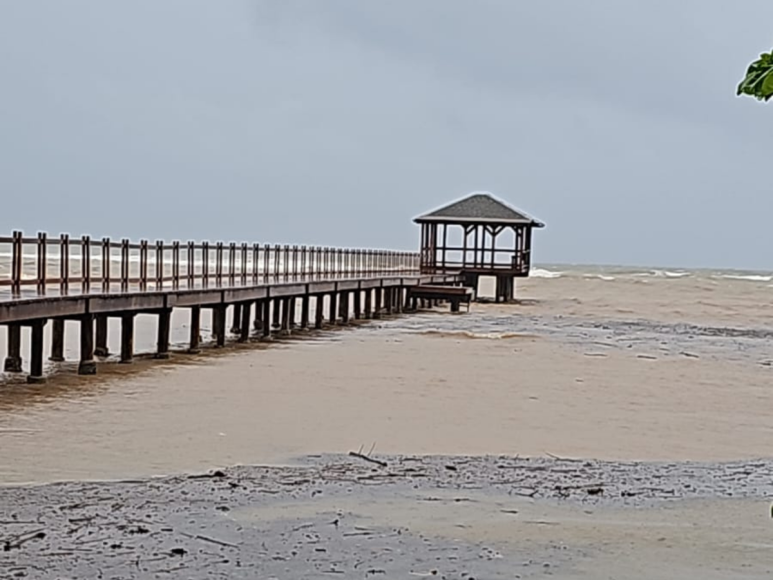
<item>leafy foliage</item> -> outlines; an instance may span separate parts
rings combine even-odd
[[[761,54],[759,59],[750,64],[747,70],[746,76],[737,87],[737,95],[743,94],[754,97],[759,100],[768,101],[773,95],[773,51],[766,53]]]

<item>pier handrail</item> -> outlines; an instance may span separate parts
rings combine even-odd
[[[0,268],[0,289],[10,287],[12,296],[20,296],[23,289],[34,287],[35,294],[42,296],[56,289],[60,294],[102,292],[130,292],[247,286],[287,281],[356,278],[389,275],[413,275],[419,273],[419,253],[409,252],[312,246],[225,242],[138,241],[102,239],[96,240],[87,235],[72,239],[67,233],[54,238],[42,231],[35,237],[25,237],[22,231],[14,231],[11,236],[0,236],[0,264],[10,258],[10,268]]]

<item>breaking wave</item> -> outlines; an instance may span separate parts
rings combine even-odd
[[[533,268],[530,272],[529,276],[536,278],[543,278],[550,279],[559,278],[563,276],[563,272],[550,271],[546,269],[540,268]]]
[[[450,330],[428,329],[419,331],[416,333],[426,336],[441,338],[474,339],[497,340],[501,340],[525,338],[527,339],[536,338],[534,335],[514,332],[477,332],[465,330]]]
[[[773,275],[759,275],[755,274],[745,275],[724,274],[724,275],[717,276],[720,278],[734,280],[738,280],[758,282],[769,282],[773,281]]]

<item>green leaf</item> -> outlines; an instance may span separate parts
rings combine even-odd
[[[746,76],[738,85],[736,94],[751,96],[759,100],[767,101],[773,97],[773,50],[769,53],[762,53],[759,58],[748,66]]]

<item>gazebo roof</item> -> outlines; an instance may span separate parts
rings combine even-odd
[[[529,225],[540,228],[545,227],[543,223],[495,198],[490,193],[476,193],[419,217],[415,218],[416,223],[440,222],[465,224],[476,223],[510,225]]]

